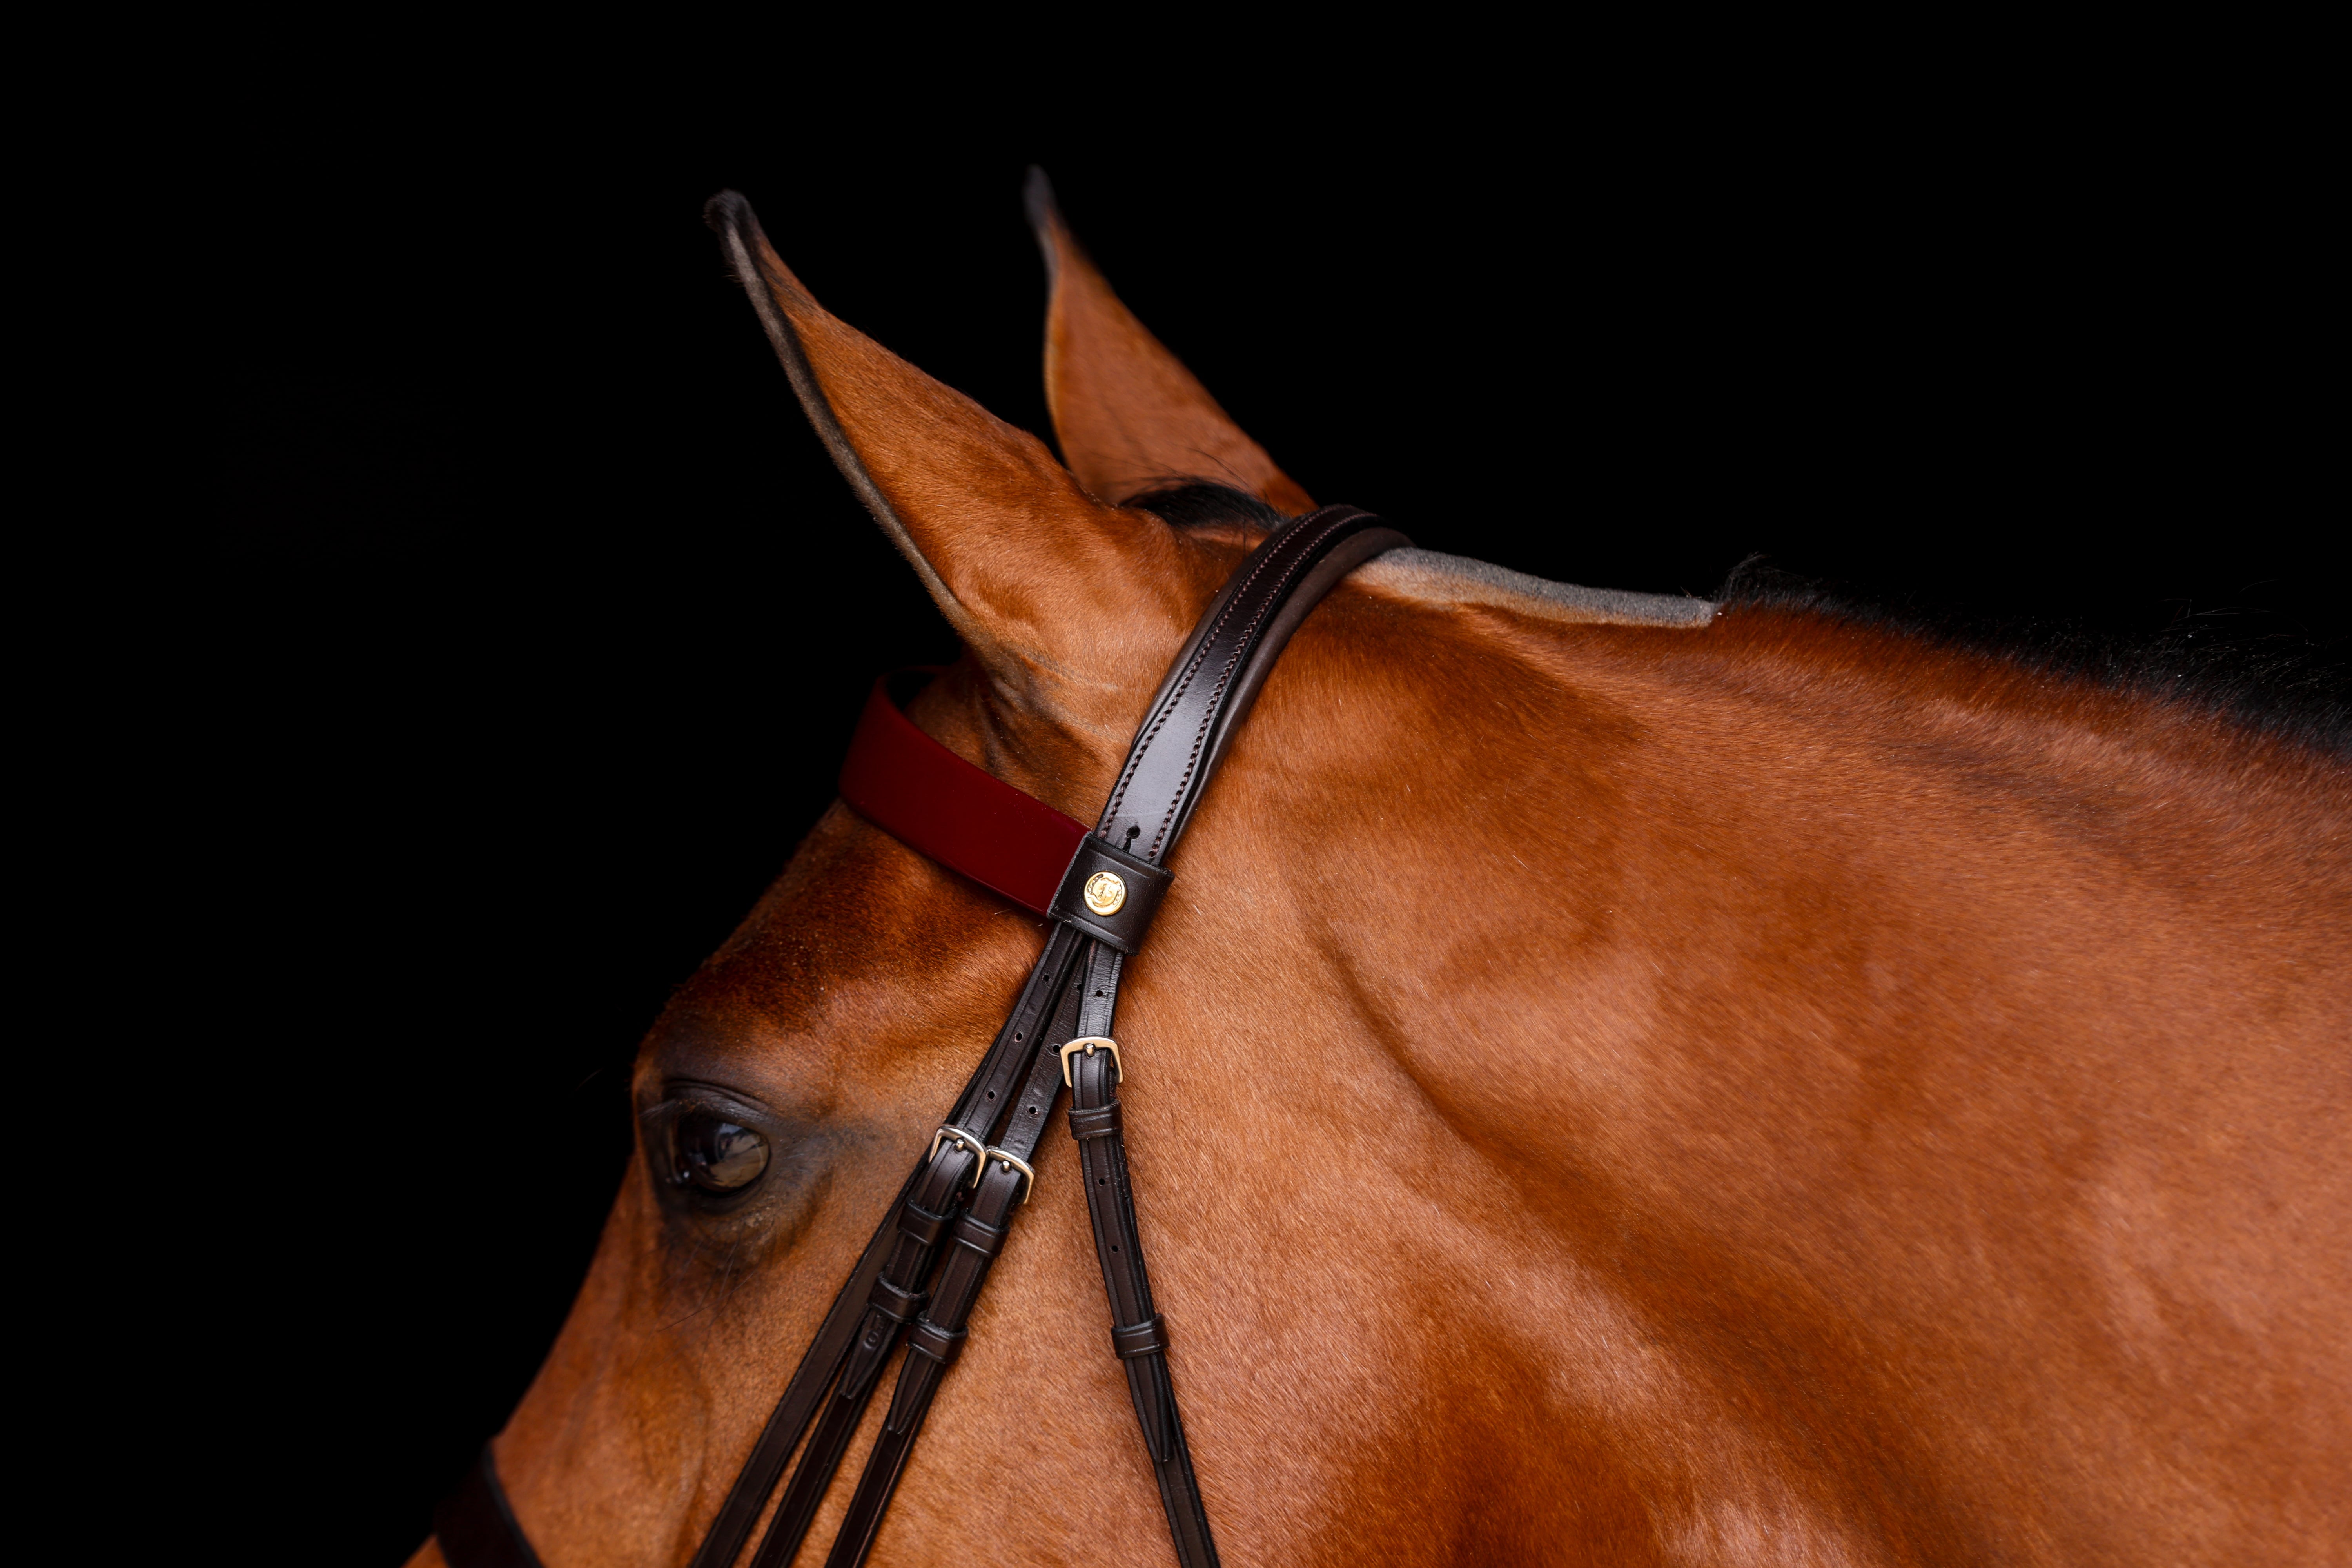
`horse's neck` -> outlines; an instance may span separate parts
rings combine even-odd
[[[2271,1081],[2335,1058],[2352,942],[2352,774],[2310,754],[2236,733],[2211,715],[1810,617],[1728,617],[1702,631],[1538,626],[1507,618],[1438,618],[1358,604],[1311,691],[1293,695],[1287,746],[1325,764],[1289,768],[1290,797],[1263,809],[1301,827],[1296,904],[1387,1037],[1436,1083],[1506,1068],[1540,1080],[1499,1100],[1461,1083],[1487,1110],[1463,1125],[1509,1143],[1536,1138],[1570,1169],[1585,1160],[1565,1128],[1643,1144],[1631,1167],[1676,1186],[1738,1143],[1779,1186],[1812,1157],[1840,1170],[1881,1130],[1982,1137],[2017,1154],[2007,1126],[2165,1110],[2245,1070]]]
[[[1572,1042],[1615,1017],[1612,1037],[1776,1037],[1793,1027],[1822,1042],[1937,1036],[1963,1017],[1998,1033],[2045,1038],[2050,1026],[2009,1014],[2099,1019],[2112,1035],[2139,1005],[2199,1010],[2343,952],[2352,931],[2352,774],[2308,753],[2236,732],[2210,714],[1809,616],[1734,616],[1699,631],[1533,626],[1357,604],[1312,674],[1285,692],[1277,794],[1250,806],[1286,847],[1262,858],[1313,879],[1297,900],[1375,986],[1427,1008],[1496,1006],[1554,1021]]]
[[[2275,1221],[2326,1173],[2343,1106],[2342,1019],[2352,1015],[2352,888],[2343,774],[2224,734],[2209,720],[1834,626],[1766,619],[1688,632],[1433,620],[1409,605],[1357,600],[1266,705],[1247,804],[1286,847],[1222,868],[1257,911],[1283,911],[1286,961],[1320,977],[1321,1026],[1355,1042],[1353,1081],[1328,1090],[1463,1229],[1427,1245],[1511,1263],[1494,1281],[1589,1336],[1563,1397],[1657,1442],[1669,1415],[1707,1434],[1665,1467],[1719,1464],[1726,1444],[1792,1488],[1808,1466],[1853,1478],[1896,1466],[2042,1531],[2092,1530],[2147,1498],[2231,1486],[2230,1465],[2186,1483],[2163,1450],[2165,1384],[2232,1389],[2245,1429],[2308,1427],[2276,1373],[2301,1357],[2341,1369],[2347,1330],[2332,1279],[2351,1245],[2341,1204],[2297,1231]],[[2283,1437],[2249,1447],[2243,1470],[2278,1460]],[[2019,1456],[1970,1474],[1964,1453]]]

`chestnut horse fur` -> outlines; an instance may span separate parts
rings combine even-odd
[[[1427,574],[1375,563],[1335,591],[1297,635],[1201,807],[1118,1018],[1137,1199],[1202,1493],[1228,1564],[2315,1564],[2352,1555],[2351,782],[2339,757],[2199,708],[1805,610],[1730,608],[1684,626],[1579,619],[1547,605],[1424,593]],[[1044,939],[1043,922],[914,853],[835,803],[735,934],[678,994],[643,1045],[633,1079],[641,1111],[682,1082],[719,1087],[758,1112],[775,1154],[751,1198],[717,1216],[677,1200],[639,1149],[569,1321],[494,1449],[517,1513],[549,1568],[685,1563],[876,1221],[999,1024]],[[1164,666],[1261,528],[1175,525],[1116,500],[1178,476],[1221,481],[1295,513],[1308,499],[1129,314],[1076,246],[1040,184],[1032,204],[1053,276],[1046,384],[1066,461],[825,313],[777,258],[740,197],[714,201],[713,220],[820,434],[968,647],[910,711],[955,752],[1072,816],[1093,821]],[[1108,1325],[1070,1141],[1057,1129],[877,1542],[877,1564],[1165,1564],[1172,1554]],[[877,1399],[799,1562],[820,1563],[887,1397]]]

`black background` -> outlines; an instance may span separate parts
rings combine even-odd
[[[1744,556],[2000,618],[2073,616],[2097,629],[2340,640],[2341,504],[2315,486],[2322,405],[2308,395],[2320,216],[2281,160],[2293,107],[2100,104],[1995,93],[1719,114],[1670,95],[1625,115],[1399,107],[1335,117],[1168,82],[1018,115],[974,100],[927,117],[742,82],[654,104],[633,91],[529,97],[488,82],[344,103],[331,91],[214,105],[188,236],[219,276],[196,386],[214,430],[211,509],[185,552],[160,689],[183,722],[172,763],[200,870],[221,891],[186,937],[236,1071],[221,1163],[268,1184],[271,1217],[228,1227],[228,1291],[253,1329],[246,1398],[278,1435],[235,1461],[264,1473],[289,1530],[331,1528],[350,1562],[395,1563],[425,1533],[431,1503],[521,1394],[575,1289],[628,1150],[625,1065],[667,994],[732,927],[821,811],[864,685],[878,669],[952,657],[952,637],[824,458],[698,213],[723,185],[747,192],[783,256],[835,312],[1013,423],[1046,431],[1038,373],[1044,279],[1019,210],[1023,168],[1037,161],[1123,297],[1314,495],[1373,507],[1426,545],[1593,585],[1708,594]]]

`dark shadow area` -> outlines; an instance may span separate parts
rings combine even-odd
[[[2235,172],[2158,142],[2098,164],[2064,139],[1781,132],[1627,152],[1533,121],[1339,136],[1308,124],[1209,148],[966,122],[915,155],[803,147],[785,128],[704,116],[530,118],[456,104],[424,127],[320,110],[225,135],[204,224],[223,281],[201,383],[215,442],[205,506],[156,593],[154,815],[212,899],[184,943],[222,1097],[289,1097],[270,1116],[334,1147],[332,1180],[298,1183],[266,1222],[231,1226],[225,1280],[271,1424],[278,1501],[341,1562],[394,1564],[426,1533],[431,1505],[522,1393],[574,1292],[628,1152],[627,1063],[667,994],[740,920],[824,808],[857,705],[876,671],[954,657],[949,630],[830,467],[698,216],[714,190],[745,190],[785,258],[832,310],[1013,423],[1046,431],[1038,367],[1044,279],[1020,210],[1024,164],[1048,167],[1071,221],[1131,306],[1315,496],[1375,508],[1426,546],[1592,585],[1710,594],[1743,559],[1995,617],[2070,617],[2103,633],[2155,633],[2200,616],[2231,635],[2343,645],[2341,497],[2316,488],[2320,411],[2298,374],[2317,259],[2302,217]]]

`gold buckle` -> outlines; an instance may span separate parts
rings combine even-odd
[[[1118,1043],[1108,1037],[1087,1037],[1071,1040],[1059,1048],[1061,1068],[1066,1087],[1074,1088],[1069,1058],[1072,1052],[1083,1047],[1086,1055],[1093,1057],[1097,1047],[1107,1048],[1111,1056],[1115,1072],[1114,1085],[1123,1082],[1123,1068]]]
[[[1021,1190],[1019,1202],[1025,1205],[1034,1186],[1035,1173],[1029,1164],[1000,1147],[990,1147],[984,1151],[982,1167],[984,1171],[986,1161],[992,1159],[1003,1162],[1009,1168],[1018,1172],[1027,1179]]]
[[[979,1156],[968,1184],[976,1187],[984,1171],[988,1151],[983,1139],[952,1124],[943,1125],[935,1131],[926,1160],[935,1159],[943,1142],[950,1142]]]

